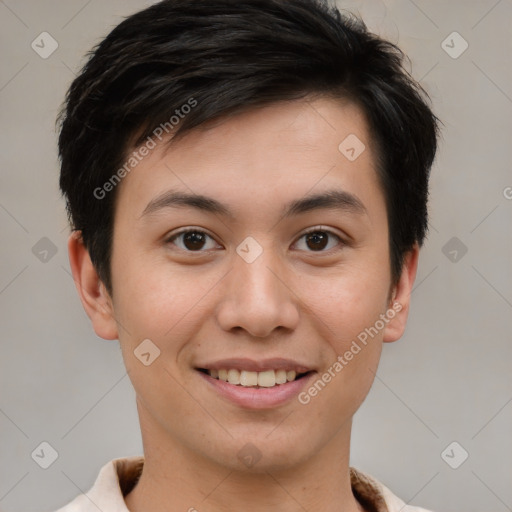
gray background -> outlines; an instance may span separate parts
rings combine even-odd
[[[512,339],[512,199],[511,146],[512,122],[512,0],[452,1],[431,0],[339,1],[340,5],[361,14],[371,29],[399,44],[411,58],[411,71],[431,95],[436,113],[445,123],[440,151],[432,174],[430,234],[422,253],[407,332],[400,342],[386,345],[376,381],[354,424],[352,464],[380,479],[404,500],[438,511],[512,511],[512,384],[511,379]],[[70,275],[66,250],[67,228],[64,205],[58,191],[58,167],[54,124],[58,107],[87,50],[125,16],[153,2],[138,0],[45,0],[0,0],[0,99],[2,132],[0,214],[2,245],[0,264],[0,304],[2,347],[0,366],[0,511],[43,511],[58,508],[92,485],[100,467],[111,458],[143,453],[133,393],[116,341],[97,339],[81,306]],[[48,31],[60,46],[51,56],[43,60],[30,46],[42,31]],[[58,459],[45,471],[30,455],[45,440],[58,452]],[[453,441],[459,443],[444,456],[454,466],[462,461],[465,449],[470,456],[455,470],[440,456]],[[464,41],[449,35],[456,30],[470,46],[455,59]]]

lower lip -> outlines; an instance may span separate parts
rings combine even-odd
[[[261,388],[247,387],[231,384],[220,379],[216,379],[205,373],[197,370],[200,375],[210,385],[222,396],[239,406],[250,409],[266,409],[276,407],[286,403],[299,394],[316,372],[312,372],[299,379],[272,387],[268,388]]]

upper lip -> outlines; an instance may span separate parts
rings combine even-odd
[[[214,369],[218,370],[225,369],[235,369],[248,371],[261,372],[268,370],[282,370],[291,371],[293,370],[297,373],[305,373],[310,371],[313,369],[306,365],[290,359],[280,358],[270,358],[262,360],[256,360],[245,358],[230,358],[202,364],[197,366],[198,369],[203,369],[210,370]]]

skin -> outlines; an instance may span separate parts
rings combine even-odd
[[[374,166],[374,150],[362,112],[353,105],[325,97],[277,104],[257,109],[196,129],[166,149],[159,144],[119,185],[115,215],[112,263],[113,296],[106,292],[77,233],[69,238],[70,263],[80,297],[97,334],[104,339],[119,339],[126,368],[135,389],[146,463],[138,484],[125,500],[131,512],[197,509],[201,512],[233,510],[289,512],[307,510],[355,512],[363,509],[352,494],[349,476],[349,453],[352,418],[371,388],[384,342],[396,341],[404,332],[418,259],[417,245],[407,254],[399,282],[391,283],[386,205]],[[373,325],[397,301],[403,309],[305,406],[295,399],[272,409],[251,410],[235,405],[217,394],[196,371],[197,364],[232,357],[262,358],[283,357],[305,362],[321,376],[365,329]],[[367,212],[321,209],[282,219],[281,209],[288,201],[332,189],[341,189],[358,197]],[[190,208],[164,208],[149,215],[142,215],[149,202],[168,189],[204,194],[221,202],[234,211],[235,219]],[[356,134],[367,149],[352,163],[337,148],[348,134]],[[254,238],[264,251],[254,262],[248,264],[235,250],[248,235]],[[133,355],[137,346],[148,337],[162,352],[148,367]],[[199,228],[211,236],[196,250],[183,237],[168,241],[180,228]],[[327,246],[319,250],[303,236],[306,229],[319,226],[330,233]],[[249,469],[237,456],[246,443],[253,443],[262,458]]]

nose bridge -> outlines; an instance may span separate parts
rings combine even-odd
[[[278,301],[282,291],[281,288],[283,285],[277,277],[278,272],[277,265],[275,265],[275,258],[264,258],[260,256],[260,258],[251,263],[237,262],[237,272],[240,279],[236,294],[246,302],[248,299],[252,301],[257,301],[261,300],[269,305],[274,302]]]
[[[294,328],[298,318],[298,313],[293,293],[286,284],[284,268],[279,259],[279,255],[272,250],[270,241],[265,244],[258,242],[253,238],[247,237],[237,248],[237,253],[233,259],[233,267],[228,276],[229,282],[219,312],[218,319],[224,329],[243,328],[251,334],[260,337],[266,336],[277,327]]]
[[[237,281],[236,290],[236,295],[238,300],[242,300],[246,307],[258,307],[259,310],[266,307],[271,311],[276,309],[278,303],[284,300],[282,287],[284,287],[276,276],[280,267],[277,256],[271,247],[270,243],[266,244],[265,248],[252,239],[246,241],[239,245],[237,249],[238,258],[235,258],[234,267],[234,276]],[[250,250],[245,254],[246,249]]]

